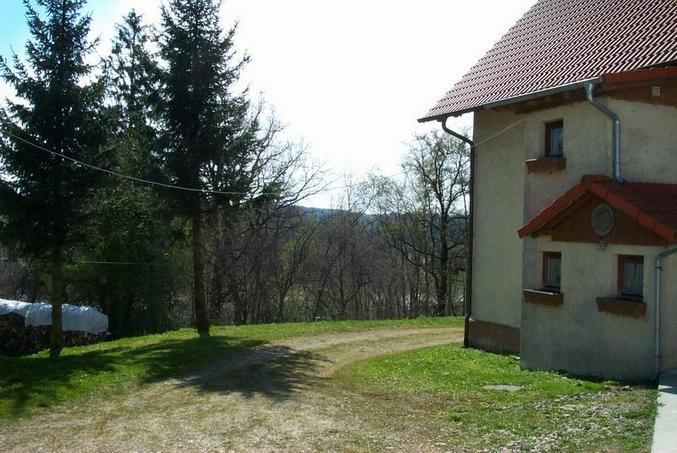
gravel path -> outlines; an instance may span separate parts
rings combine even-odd
[[[425,347],[461,341],[463,332],[458,328],[399,328],[374,330],[344,334],[325,334],[273,343],[224,362],[214,362],[208,367],[185,377],[142,386],[138,389],[104,401],[94,400],[68,405],[0,427],[0,451],[142,451],[155,452],[194,451],[360,451],[366,450],[429,451],[439,449],[434,443],[435,415],[428,413],[425,401],[400,399],[389,401],[356,392],[334,382],[331,377],[335,370],[349,363],[371,357]]]

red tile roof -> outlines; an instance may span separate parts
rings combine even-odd
[[[428,121],[470,111],[491,103],[600,77],[606,74],[620,73],[660,65],[677,62],[677,0],[539,0],[508,32],[420,121]]]
[[[585,176],[582,181],[548,206],[517,232],[520,238],[537,233],[557,216],[563,213],[577,201],[589,195],[594,195],[603,200],[616,209],[626,214],[636,220],[641,224],[669,242],[677,242],[677,184],[661,184],[628,182],[618,183],[605,176]]]

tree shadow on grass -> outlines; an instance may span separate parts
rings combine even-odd
[[[246,340],[221,336],[207,338],[167,339],[140,346],[107,344],[91,347],[69,349],[56,362],[43,355],[20,357],[0,357],[0,419],[8,417],[13,418],[28,414],[38,408],[48,408],[64,402],[91,397],[100,398],[120,392],[125,385],[140,383],[144,385],[176,378],[179,386],[193,386],[203,392],[240,393],[247,396],[258,394],[277,399],[287,398],[295,391],[315,381],[314,370],[323,359],[316,355],[271,345],[261,340]]]
[[[224,357],[263,345],[262,341],[249,341],[221,336],[207,338],[165,339],[144,345],[104,343],[91,347],[66,349],[58,360],[52,360],[45,354],[21,357],[0,357],[0,418],[21,416],[37,408],[50,407],[66,401],[113,394],[129,383],[150,383],[181,376],[191,369],[202,365],[213,357]]]
[[[183,387],[193,387],[204,393],[237,393],[247,398],[259,395],[279,401],[290,398],[296,393],[322,382],[323,378],[318,372],[321,365],[332,362],[323,356],[306,351],[297,350],[284,346],[267,345],[249,353],[242,354],[230,362],[226,361],[204,370],[200,373],[184,376],[179,385]]]

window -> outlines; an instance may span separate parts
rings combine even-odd
[[[634,256],[620,255],[618,262],[618,286],[619,296],[623,298],[642,299],[643,297],[643,256]]]
[[[561,282],[561,253],[557,252],[545,252],[543,255],[544,259],[543,264],[543,285],[545,290],[556,292],[560,292]]]
[[[562,120],[557,121],[546,123],[545,128],[545,157],[563,157],[564,121]]]

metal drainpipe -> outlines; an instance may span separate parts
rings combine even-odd
[[[447,117],[440,121],[443,130],[454,137],[466,143],[470,146],[470,166],[469,199],[468,234],[467,244],[468,246],[467,255],[466,276],[465,312],[464,317],[464,347],[469,347],[469,332],[470,320],[472,312],[472,275],[473,253],[473,228],[474,206],[475,163],[474,141],[448,128],[446,124]]]
[[[607,106],[594,98],[594,84],[591,82],[585,85],[586,96],[588,101],[601,111],[611,118],[613,122],[613,179],[617,182],[621,183],[624,181],[621,174],[621,124],[620,117]]]
[[[662,252],[656,256],[655,263],[655,325],[655,356],[656,376],[660,376],[661,364],[661,340],[660,336],[661,332],[661,315],[660,311],[661,307],[661,273],[662,269],[661,264],[661,260],[666,257],[677,253],[677,247]]]

